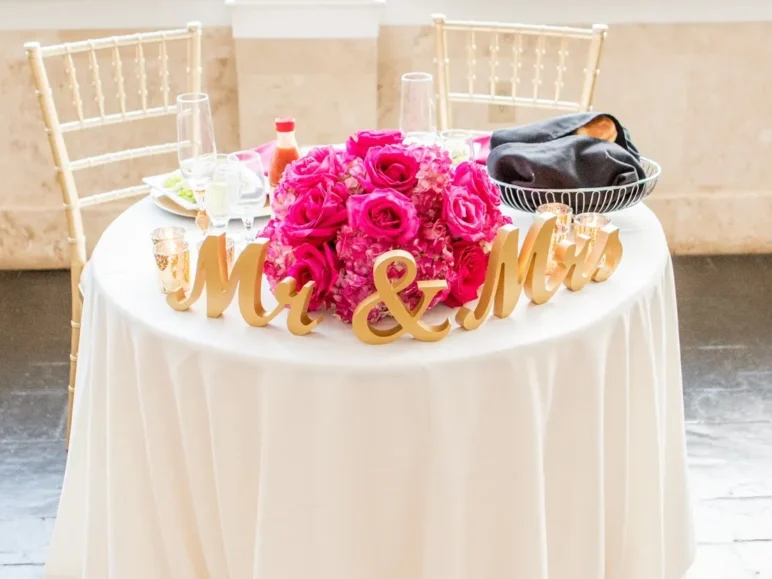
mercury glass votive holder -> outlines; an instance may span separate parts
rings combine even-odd
[[[589,246],[587,252],[587,256],[591,255],[598,236],[601,229],[610,223],[610,219],[605,215],[598,213],[584,213],[577,216],[574,220],[574,236],[583,235],[589,238]]]
[[[167,294],[182,289],[186,292],[190,286],[190,248],[187,242],[178,240],[164,240],[154,245],[154,255],[162,291]]]
[[[152,242],[154,246],[158,243],[164,241],[184,241],[186,231],[183,227],[169,226],[155,228],[151,233]]]
[[[536,211],[537,215],[548,213],[554,214],[556,217],[555,229],[552,235],[550,245],[546,271],[548,275],[552,273],[557,266],[557,262],[555,258],[556,250],[558,244],[569,237],[573,216],[573,212],[570,206],[560,203],[547,203],[539,206]]]
[[[235,239],[231,237],[226,237],[226,257],[227,269],[229,273],[232,271],[235,259]]]

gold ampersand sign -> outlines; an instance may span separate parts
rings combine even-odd
[[[373,269],[376,292],[361,302],[354,312],[352,324],[355,335],[365,343],[376,345],[392,342],[407,332],[420,341],[433,342],[438,341],[445,337],[450,330],[450,322],[447,318],[439,325],[427,325],[421,318],[437,294],[447,289],[447,282],[443,280],[418,281],[417,285],[423,296],[412,312],[401,300],[398,293],[404,290],[415,280],[417,269],[415,260],[408,252],[401,250],[393,250],[383,254],[375,260]],[[368,321],[369,314],[381,301],[396,321],[396,325],[386,328],[376,327]],[[388,271],[391,266],[405,269],[401,277],[395,281],[389,280]]]

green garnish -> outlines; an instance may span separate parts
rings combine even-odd
[[[176,190],[176,194],[180,197],[191,203],[196,203],[195,199],[194,194],[192,189],[182,186]]]
[[[174,189],[177,185],[181,183],[183,179],[182,175],[178,174],[173,174],[164,179],[163,185],[165,188]]]

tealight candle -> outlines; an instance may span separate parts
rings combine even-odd
[[[188,291],[190,283],[190,249],[186,241],[174,240],[164,240],[154,245],[154,254],[162,291],[167,294],[182,289]]]
[[[592,253],[593,247],[597,239],[601,229],[610,223],[610,219],[605,215],[598,213],[584,213],[577,216],[574,221],[574,236],[583,235],[589,238],[589,244],[587,253],[588,257]]]
[[[570,232],[573,214],[571,207],[565,204],[559,203],[547,203],[539,206],[536,211],[537,215],[548,213],[556,215],[556,220],[555,229],[552,236],[550,244],[546,273],[551,274],[557,266],[555,258],[555,254],[557,246],[560,242],[567,238]]]
[[[154,246],[162,241],[184,241],[185,233],[185,229],[181,227],[165,226],[167,227],[161,227],[154,229],[151,233],[152,242]]]

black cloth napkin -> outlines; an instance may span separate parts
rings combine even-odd
[[[497,130],[492,134],[490,152],[487,163],[488,171],[494,179],[519,187],[542,189],[565,189],[602,187],[628,185],[646,177],[645,172],[639,161],[640,157],[626,130],[613,116],[600,113],[577,113],[510,129]],[[616,124],[617,138],[615,143],[587,136],[573,135],[575,131],[599,116],[607,116]]]

